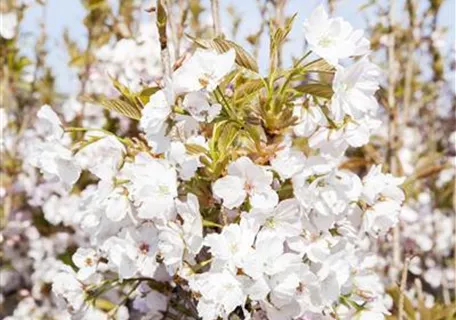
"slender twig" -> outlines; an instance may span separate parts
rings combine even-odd
[[[453,186],[453,200],[452,198],[453,204],[453,211],[454,225],[453,244],[453,252],[456,253],[456,181],[454,181]],[[454,260],[454,276],[455,274],[454,280],[454,284],[455,296],[456,298],[456,258],[452,260]]]
[[[397,160],[397,155],[396,155],[399,137],[398,132],[398,113],[395,96],[396,80],[397,82],[396,75],[395,44],[395,15],[394,17],[395,9],[395,0],[390,0],[389,22],[390,28],[387,52],[388,50],[388,93],[387,100],[389,113],[388,132],[388,153],[387,153],[390,170],[394,175],[398,175]],[[393,262],[392,275],[391,273],[392,281],[396,279],[400,269],[401,261],[400,234],[400,226],[399,223],[393,228]]]
[[[174,59],[178,59],[179,55],[180,48],[178,37],[177,27],[175,20],[171,19],[168,19],[168,26],[170,27],[171,35],[172,45],[174,52]],[[167,13],[171,13],[172,11],[172,4],[170,0],[165,0]],[[178,24],[181,21],[177,21]]]
[[[228,101],[227,101],[225,96],[221,90],[220,87],[217,86],[214,92],[214,94],[218,102],[220,103],[232,120],[236,121],[237,120],[237,116],[235,111],[232,108]]]
[[[219,1],[217,0],[211,0],[211,10],[212,14],[213,24],[214,33],[215,37],[221,36],[222,34],[220,18],[219,5]]]
[[[92,67],[93,60],[91,54],[93,45],[94,37],[93,32],[93,28],[94,27],[91,26],[87,27],[88,37],[86,49],[84,53],[85,58],[84,62],[85,64],[83,73],[81,75],[81,88],[80,97],[84,97],[85,93],[86,93]],[[78,112],[74,121],[75,125],[81,125],[83,118],[85,109],[87,105],[87,102],[83,100],[82,103],[82,109]]]
[[[113,136],[114,137],[120,142],[126,145],[131,145],[131,143],[128,139],[119,137],[115,133],[99,128],[92,128],[74,127],[65,127],[64,130],[66,132],[88,132],[92,131],[104,133],[104,134]],[[79,152],[81,148],[78,147]],[[85,147],[86,145],[82,146]]]
[[[254,34],[255,40],[253,44],[253,56],[257,61],[259,54],[260,44],[260,40],[263,33],[267,25],[268,18],[267,17],[267,2],[261,3],[261,0],[257,0],[257,5],[259,9],[260,19],[261,23],[260,24],[259,30]]]
[[[280,90],[279,93],[279,94],[283,94],[283,93],[285,90],[290,81],[292,81],[293,77],[298,74],[300,70],[299,67],[302,62],[312,53],[312,51],[308,51],[305,55],[302,56],[299,60],[294,63],[293,68],[293,69],[289,74],[282,85]]]
[[[112,135],[114,136],[116,135],[112,132],[99,128],[93,128],[75,127],[65,127],[64,130],[66,132],[80,132],[95,131],[104,133],[108,135]]]
[[[407,53],[407,58],[405,74],[404,87],[404,123],[407,124],[410,118],[412,94],[412,85],[414,66],[414,60],[415,42],[416,44],[415,35],[415,30],[417,22],[416,15],[416,0],[407,0],[407,4],[409,13],[409,30],[410,38],[408,42]]]
[[[171,75],[172,77],[170,58],[168,45],[167,30],[167,14],[166,8],[163,2],[165,0],[157,0],[157,20],[156,22],[159,34],[159,38],[161,53],[161,57],[163,77],[165,81],[171,81]]]
[[[424,296],[423,292],[422,283],[420,279],[418,278],[415,279],[415,284],[417,296],[418,303],[420,307],[423,306],[424,306]]]
[[[407,279],[409,263],[410,261],[410,257],[406,257],[404,262],[401,279],[400,288],[400,292],[398,306],[398,320],[406,319],[404,317],[404,301]]]
[[[329,14],[332,15],[334,14],[335,10],[336,3],[335,2],[337,1],[333,0],[328,0],[328,4]]]

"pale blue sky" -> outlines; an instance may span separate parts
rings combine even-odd
[[[48,63],[53,67],[56,73],[59,90],[65,92],[75,92],[75,75],[68,70],[65,49],[62,39],[63,29],[68,28],[72,38],[77,40],[82,46],[85,42],[86,32],[82,24],[85,13],[79,0],[47,0],[47,12],[46,16],[47,28],[50,37],[48,45],[49,55]],[[286,55],[299,56],[302,52],[303,44],[302,23],[312,10],[322,2],[321,0],[290,0],[287,9],[287,14],[298,13],[289,44],[285,47]],[[239,42],[247,48],[246,43],[241,39],[257,30],[259,21],[259,16],[255,0],[220,0],[222,9],[231,4],[244,18],[240,28]],[[356,28],[365,28],[367,18],[366,13],[360,13],[358,8],[369,0],[338,0],[336,15],[344,17]],[[28,10],[22,29],[23,48],[30,52],[34,46],[34,37],[26,35],[39,33],[38,23],[42,14],[39,7]],[[455,39],[455,0],[446,0],[441,15],[438,20],[450,29],[447,38],[448,47],[454,47]],[[264,70],[267,64],[267,47],[260,52],[260,68]],[[222,15],[222,24],[229,26],[229,17]],[[397,13],[399,17],[402,7],[399,3]],[[423,8],[428,1],[419,0]],[[208,5],[210,0],[202,0]]]

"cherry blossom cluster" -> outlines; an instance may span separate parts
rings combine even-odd
[[[108,43],[97,49],[95,56],[97,63],[93,67],[90,73],[87,85],[88,92],[103,94],[114,93],[115,91],[110,80],[106,75],[117,79],[122,83],[136,90],[141,88],[140,84],[147,84],[153,81],[161,72],[159,55],[158,36],[156,28],[154,24],[150,22],[140,24],[135,38],[124,38],[113,43]]]
[[[240,66],[237,48],[220,52],[209,49],[198,49],[171,74],[165,76],[142,109],[138,136],[121,135],[102,129],[104,123],[101,114],[89,115],[94,106],[82,106],[72,99],[63,106],[63,121],[49,105],[40,108],[34,128],[27,132],[23,163],[32,176],[31,166],[38,168],[46,181],[29,193],[32,202],[41,207],[48,224],[66,226],[75,232],[72,239],[57,235],[47,244],[50,255],[35,257],[32,249],[25,250],[34,258],[36,278],[52,282],[52,291],[75,318],[154,318],[177,312],[181,318],[209,320],[236,316],[241,319],[383,319],[390,306],[378,269],[380,259],[370,250],[372,242],[385,235],[398,221],[405,195],[400,186],[405,179],[383,172],[381,165],[374,165],[363,176],[341,168],[348,149],[363,146],[380,126],[378,104],[374,95],[379,86],[380,71],[369,59],[369,40],[342,18],[330,18],[321,5],[304,24],[304,33],[310,52],[297,64],[306,74],[306,79],[294,79],[296,69],[287,75],[290,81],[274,74],[265,78]],[[235,98],[240,77],[261,85],[253,99]],[[335,76],[328,85],[319,76],[316,60]],[[298,94],[299,88],[311,88],[315,83],[329,89],[330,95],[320,95],[311,90]],[[133,43],[123,42],[116,45],[120,57],[129,56]],[[76,249],[67,265],[55,258],[70,247]],[[85,117],[81,129],[66,126],[78,113]],[[122,79],[130,84],[142,73],[142,66]],[[21,310],[36,309],[34,299],[23,300]],[[119,58],[118,69],[136,69],[123,58]],[[281,98],[283,102],[266,109],[265,102]],[[34,237],[26,223],[23,237]],[[318,59],[302,66],[311,55]],[[29,240],[29,246],[41,245],[39,241]],[[102,50],[101,56],[112,54],[109,50]]]

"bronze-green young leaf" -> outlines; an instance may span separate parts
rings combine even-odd
[[[314,84],[306,84],[300,85],[295,88],[298,91],[302,93],[309,94],[313,96],[327,99],[331,99],[334,92],[331,86],[323,84],[316,83]]]
[[[100,104],[105,108],[109,110],[117,112],[123,115],[132,119],[139,120],[141,117],[141,111],[137,106],[130,103],[130,102],[119,99],[110,99],[102,98],[94,102]]]
[[[198,154],[207,154],[207,149],[200,145],[196,144],[185,144],[185,147],[188,153],[195,155]]]
[[[308,72],[316,72],[329,73],[333,73],[336,69],[331,65],[326,62],[326,60],[322,59],[317,59],[305,65],[305,70]]]

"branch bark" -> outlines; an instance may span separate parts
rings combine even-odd
[[[220,18],[219,5],[219,1],[217,0],[211,0],[211,10],[212,14],[213,24],[214,33],[215,37],[221,36],[222,35]]]
[[[398,111],[395,96],[397,77],[395,53],[395,15],[396,5],[395,0],[390,0],[389,19],[389,24],[390,28],[388,46],[387,50],[388,56],[388,93],[387,100],[389,113],[388,132],[388,150],[387,154],[390,172],[394,175],[398,175],[397,150],[399,142],[398,127]],[[397,278],[401,268],[400,228],[399,223],[393,228],[393,265],[391,277],[393,281]]]
[[[400,288],[400,292],[398,306],[398,320],[407,319],[405,318],[404,305],[404,298],[406,287],[407,280],[408,270],[410,259],[411,258],[407,257],[404,262],[401,279]]]
[[[163,76],[165,82],[171,80],[171,67],[169,51],[168,44],[167,31],[166,33],[167,27],[167,13],[165,3],[162,2],[165,0],[157,0],[157,18],[156,22],[159,34],[159,38],[161,53],[161,57]]]
[[[416,45],[415,30],[417,26],[416,11],[417,6],[416,4],[416,0],[407,0],[407,5],[409,13],[409,26],[410,38],[408,42],[407,55],[407,60],[405,73],[404,94],[404,112],[403,116],[405,125],[407,124],[410,118],[411,109],[412,93],[412,85],[414,66],[414,53]]]

